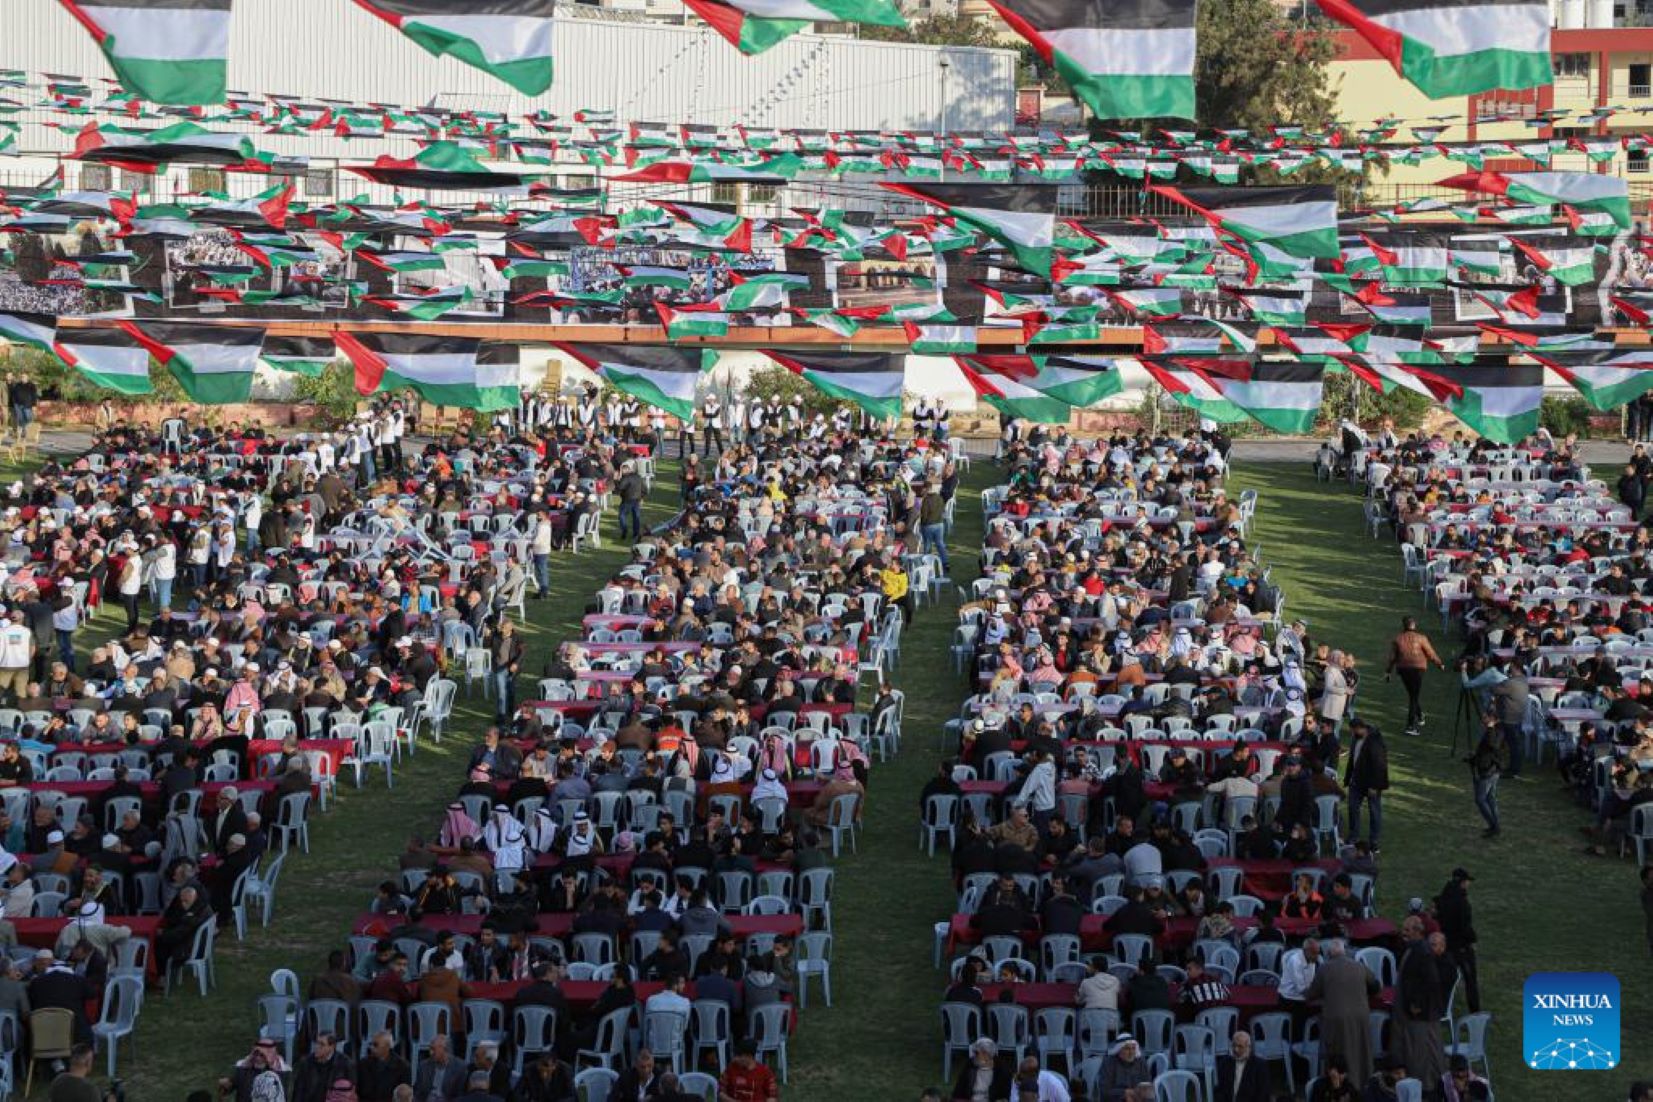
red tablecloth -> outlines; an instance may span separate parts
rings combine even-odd
[[[1314,867],[1321,869],[1328,878],[1335,876],[1342,867],[1336,859],[1326,858],[1311,862],[1299,863],[1281,859],[1267,860],[1218,857],[1208,860],[1208,868],[1237,867],[1244,871],[1243,893],[1267,900],[1279,900],[1292,890],[1291,876],[1296,869]]]
[[[798,914],[777,915],[726,915],[725,920],[736,935],[742,938],[755,934],[765,933],[797,935],[803,932],[803,917]],[[424,915],[419,924],[435,930],[448,930],[473,936],[478,935],[486,915]],[[542,913],[535,917],[536,935],[562,937],[571,933],[575,915],[568,913]],[[355,935],[382,936],[391,928],[381,915],[367,914],[358,918],[353,928]]]
[[[115,782],[95,782],[81,781],[57,783],[36,782],[25,786],[30,792],[55,791],[70,797],[85,797],[91,805]],[[209,782],[199,786],[204,793],[202,803],[203,813],[210,813],[217,794],[222,788],[234,786],[241,795],[251,791],[261,792],[263,800],[276,789],[276,782],[266,781]],[[144,782],[139,785],[146,806],[158,808],[162,790],[159,782]]]
[[[1370,918],[1347,924],[1348,938],[1359,945],[1394,941],[1399,933],[1396,924],[1385,918]],[[1167,920],[1166,929],[1156,943],[1162,951],[1184,951],[1194,942],[1199,920],[1191,917],[1173,917]],[[1104,928],[1108,916],[1090,914],[1082,917],[1080,934],[1082,947],[1087,952],[1104,951],[1111,946],[1113,935]],[[956,950],[957,946],[978,944],[982,940],[979,931],[971,927],[971,914],[954,914],[950,920],[949,951]],[[1300,938],[1314,933],[1320,926],[1315,920],[1279,918],[1274,925],[1289,938]],[[1036,945],[1040,935],[1036,926],[1023,931],[1023,941]],[[1242,930],[1256,925],[1256,919],[1236,917],[1233,924]]]
[[[38,948],[53,948],[59,935],[71,918],[9,918],[15,930],[19,945]],[[151,978],[156,976],[156,942],[160,925],[160,916],[107,916],[107,924],[131,928],[133,938],[140,938],[148,942],[148,971]]]
[[[1009,987],[1012,1002],[1026,1007],[1032,1012],[1048,1008],[1074,1006],[1078,984],[1040,982],[1012,984],[989,984],[982,987],[984,1000],[989,1006],[998,1001],[1002,992]],[[1226,1005],[1235,1007],[1239,1012],[1241,1023],[1248,1022],[1254,1015],[1280,1010],[1282,1006],[1276,987],[1259,985],[1231,986]],[[1197,1013],[1194,1008],[1175,1002],[1180,996],[1180,984],[1171,984],[1173,1001],[1180,1019],[1192,1021]],[[1387,1009],[1393,1000],[1393,988],[1385,988],[1370,1000],[1372,1009]],[[1122,1020],[1128,1023],[1131,1012],[1128,1002],[1122,993],[1120,1009]]]
[[[300,739],[299,748],[304,751],[319,751],[330,759],[333,773],[337,775],[346,759],[354,754],[354,742],[348,739]],[[249,741],[249,769],[262,755],[281,752],[283,747],[280,740],[257,739]]]

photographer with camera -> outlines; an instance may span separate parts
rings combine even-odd
[[[1462,689],[1477,692],[1478,711],[1490,715],[1502,727],[1510,758],[1506,773],[1511,780],[1519,776],[1522,763],[1522,729],[1526,716],[1530,691],[1521,659],[1513,656],[1507,659],[1494,658],[1491,664],[1483,667],[1479,660],[1469,659],[1460,666]]]
[[[1494,714],[1483,714],[1481,738],[1472,753],[1463,760],[1471,767],[1475,805],[1487,823],[1487,828],[1483,833],[1484,838],[1497,837],[1500,833],[1497,794],[1498,781],[1510,764],[1510,746],[1506,728]]]

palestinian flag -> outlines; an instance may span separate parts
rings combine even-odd
[[[1300,359],[1310,362],[1326,363],[1335,361],[1339,356],[1352,354],[1353,350],[1349,343],[1335,334],[1318,328],[1308,329],[1277,328],[1274,332],[1275,341]]]
[[[1372,251],[1380,267],[1382,282],[1389,285],[1404,285],[1439,284],[1447,278],[1450,255],[1450,240],[1449,235],[1424,231],[1398,230],[1384,235],[1361,235]]]
[[[1110,298],[1124,306],[1135,317],[1177,317],[1182,311],[1182,290],[1178,288],[1167,288],[1161,287],[1120,289],[1105,287],[1104,291]]]
[[[1459,244],[1455,238],[1449,252],[1451,266],[1470,274],[1497,279],[1502,273],[1502,254],[1496,242],[1476,241]]]
[[[812,285],[809,276],[803,273],[769,272],[742,273],[731,270],[729,274],[732,286],[717,299],[718,307],[730,311],[740,311],[760,308],[785,306],[787,295],[793,291],[807,290]]]
[[[686,421],[694,415],[697,382],[702,371],[715,365],[717,353],[711,349],[697,350],[633,344],[557,343],[555,346],[623,392]]]
[[[1477,322],[1477,329],[1498,341],[1514,344],[1540,352],[1563,353],[1589,353],[1610,351],[1617,347],[1615,341],[1598,341],[1593,330],[1580,332],[1544,334],[1527,331],[1509,329],[1492,323]],[[1479,342],[1471,337],[1472,341],[1478,346]]]
[[[436,56],[447,55],[492,75],[526,96],[537,96],[551,87],[553,76],[552,40],[554,0],[355,0],[359,6],[395,26],[416,44]]]
[[[1467,426],[1496,443],[1512,444],[1530,435],[1538,428],[1545,370],[1540,365],[1478,364],[1443,364],[1415,371],[1435,392],[1436,398]]]
[[[318,262],[320,258],[318,253],[300,240],[280,241],[264,241],[253,239],[251,235],[246,235],[236,241],[235,248],[265,269],[288,268],[304,263]]]
[[[688,269],[663,267],[639,266],[616,266],[627,288],[645,287],[664,287],[676,290],[687,291],[692,287],[693,279]]]
[[[612,177],[610,181],[681,184],[688,183],[751,183],[765,185],[780,185],[788,181],[786,176],[766,173],[750,168],[707,160],[660,160],[633,171]]]
[[[1065,344],[1100,339],[1101,329],[1093,317],[1076,316],[1066,317],[1047,317],[1041,318],[1023,318],[1023,343],[1029,345]]]
[[[1051,275],[1055,229],[1055,211],[1058,188],[1050,185],[1013,185],[986,183],[914,185],[884,182],[882,187],[942,208],[956,221],[983,232],[1009,249],[1022,268],[1047,278]]]
[[[714,309],[710,303],[707,308],[673,307],[657,301],[654,305],[669,339],[674,340],[692,337],[727,337],[730,322],[729,313]]]
[[[1582,236],[1615,236],[1618,232],[1618,227],[1612,215],[1606,212],[1581,210],[1569,205],[1564,205],[1563,212],[1573,233]]]
[[[191,399],[203,405],[248,402],[264,335],[263,329],[171,322],[122,322],[118,326],[149,352],[157,362],[168,366]]]
[[[1234,187],[1187,189],[1152,184],[1148,189],[1192,209],[1207,219],[1213,227],[1248,242],[1262,242],[1295,257],[1338,259],[1339,255],[1336,192],[1331,185],[1272,187]]]
[[[122,329],[75,329],[59,334],[52,348],[64,363],[78,371],[94,384],[128,394],[146,394],[154,391],[149,375],[150,351]]]
[[[332,341],[326,338],[279,336],[266,336],[259,358],[273,369],[309,377],[321,377],[337,358],[336,349]]]
[[[354,255],[359,259],[381,270],[403,274],[418,272],[446,271],[446,263],[441,255],[433,252],[408,251],[388,252],[378,252],[365,248],[356,250]]]
[[[1351,297],[1380,323],[1405,326],[1429,326],[1432,318],[1432,304],[1428,293],[1384,293],[1374,285],[1368,285],[1359,293]]]
[[[809,381],[829,396],[852,402],[875,418],[898,418],[901,414],[905,370],[902,356],[887,353],[791,351],[784,353],[763,349],[764,355]]]
[[[408,160],[381,155],[370,165],[344,165],[345,170],[372,181],[390,186],[436,190],[497,190],[523,187],[532,178],[518,173],[491,170],[481,163],[472,152],[455,142],[441,141],[427,145]]]
[[[1221,423],[1239,423],[1249,419],[1247,413],[1224,397],[1222,391],[1196,364],[1210,361],[1198,361],[1170,359],[1161,361],[1144,356],[1138,361],[1175,402],[1194,411],[1202,417]]]
[[[1032,388],[1076,407],[1088,407],[1121,392],[1123,388],[1123,380],[1114,358],[1047,354],[1031,356],[1036,373],[1021,380]]]
[[[521,401],[520,346],[511,342],[484,340],[479,348],[476,367],[474,404],[461,404],[461,408],[473,409],[482,412],[493,412],[516,409]]]
[[[1325,365],[1296,362],[1260,361],[1243,366],[1232,375],[1219,371],[1209,373],[1225,398],[1261,424],[1280,433],[1303,434],[1311,431],[1321,407]]]
[[[1624,349],[1556,359],[1533,353],[1533,357],[1555,371],[1575,387],[1588,404],[1598,410],[1611,410],[1624,405],[1653,389],[1653,351],[1645,349]]]
[[[948,355],[974,352],[977,344],[975,325],[922,325],[909,321],[903,321],[903,327],[913,353],[923,355]]]
[[[724,248],[750,253],[752,241],[752,222],[730,207],[724,207],[651,200],[657,206],[678,220],[689,224],[702,236],[716,241]]]
[[[0,312],[0,338],[12,343],[48,352],[52,350],[57,319],[54,315],[17,312]]]
[[[1196,47],[1194,0],[992,0],[992,6],[1011,28],[1028,40],[1047,65],[1051,65],[1099,119],[1172,117],[1195,118],[1194,68]]]
[[[1440,181],[1440,185],[1501,195],[1515,203],[1542,205],[1563,204],[1578,211],[1592,211],[1609,214],[1621,229],[1629,229],[1632,225],[1627,183],[1623,177],[1583,172],[1506,173],[1482,171],[1462,174]]]
[[[1223,288],[1229,293],[1240,300],[1247,308],[1253,320],[1261,325],[1292,327],[1300,327],[1306,324],[1306,316],[1309,297],[1307,292],[1301,291],[1270,289]]]
[[[232,0],[61,0],[66,8],[92,34],[123,86],[144,99],[159,104],[200,106],[220,104],[225,100]]]
[[[1511,236],[1507,239],[1513,248],[1541,271],[1563,285],[1578,286],[1594,281],[1597,246],[1590,244],[1568,247],[1563,246],[1549,247],[1547,238],[1529,239]]]
[[[478,364],[480,338],[440,337],[409,333],[350,333],[339,331],[333,336],[338,350],[350,360],[354,368],[356,392],[363,395],[409,387],[435,405],[482,409],[481,374]]]
[[[1071,417],[1072,406],[1030,387],[1013,376],[995,371],[972,356],[957,356],[956,361],[960,370],[979,398],[1005,416],[1036,423],[1067,424]]]
[[[686,4],[719,34],[744,54],[760,53],[814,22],[838,22],[900,27],[907,25],[897,5],[889,0],[733,0],[727,3],[716,0],[685,0]]]
[[[1543,0],[1317,0],[1320,9],[1332,18],[1352,28],[1383,55],[1404,78],[1433,100],[1503,89],[1531,88],[1551,84],[1551,10]]]
[[[861,321],[855,316],[829,308],[801,309],[797,311],[807,322],[824,329],[838,336],[848,338],[858,333],[861,327]]]
[[[364,301],[396,314],[420,321],[432,321],[437,320],[456,310],[470,306],[474,300],[473,292],[467,284],[454,288],[447,288],[428,294],[366,296]]]
[[[109,164],[127,171],[152,174],[162,165],[176,162],[231,167],[258,166],[265,167],[272,158],[258,150],[250,138],[243,134],[211,131],[192,122],[179,122],[159,129],[146,130],[91,123],[77,133],[71,159]]]
[[[1142,331],[1142,346],[1145,353],[1152,355],[1216,355],[1221,353],[1223,344],[1222,335],[1208,336],[1169,331],[1150,325],[1144,325]]]

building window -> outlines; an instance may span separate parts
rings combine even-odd
[[[748,202],[756,204],[774,203],[780,191],[779,185],[767,184],[748,184],[746,198]]]
[[[122,170],[121,175],[121,190],[146,196],[154,195],[155,174],[130,172]]]
[[[311,167],[306,169],[304,180],[304,193],[307,198],[323,198],[330,197],[334,191],[333,171],[326,167]]]
[[[588,175],[570,175],[562,177],[561,186],[567,190],[582,190],[596,187],[596,176]]]
[[[1647,174],[1649,170],[1649,159],[1647,150],[1631,150],[1627,152],[1626,171],[1631,174]]]
[[[79,177],[81,190],[90,191],[107,191],[112,188],[114,180],[113,171],[110,166],[98,164],[83,164],[80,169]]]
[[[225,188],[225,174],[222,169],[203,167],[191,167],[188,174],[189,188],[191,193],[223,192]]]
[[[716,203],[730,205],[738,205],[740,201],[740,185],[732,182],[722,182],[713,184],[712,201]]]
[[[1647,97],[1650,93],[1649,85],[1653,80],[1653,65],[1645,63],[1637,63],[1628,65],[1629,89],[1628,94],[1633,97]]]
[[[1572,77],[1587,78],[1590,72],[1590,55],[1585,52],[1556,53],[1552,58],[1553,73],[1556,78]]]

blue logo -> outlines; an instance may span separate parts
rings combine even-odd
[[[1527,1067],[1536,1070],[1605,1070],[1617,1067],[1623,1057],[1620,1048],[1620,985],[1616,977],[1607,973],[1540,973],[1529,976],[1524,988],[1523,1039]]]

